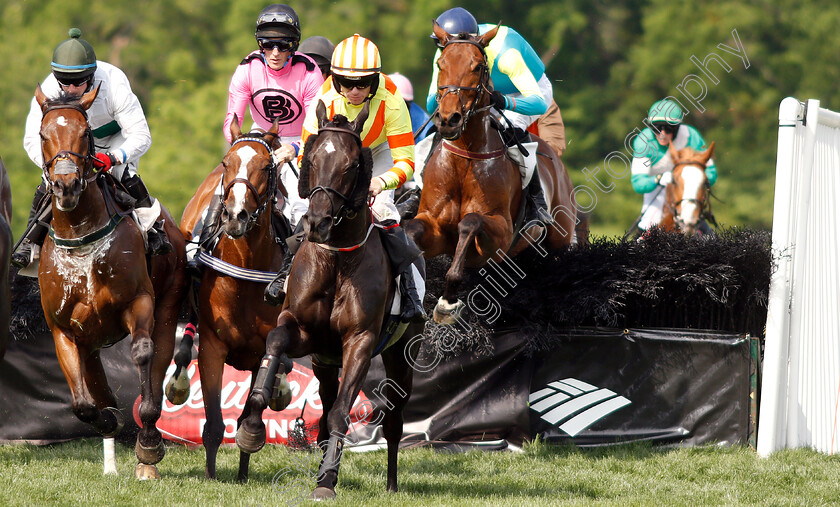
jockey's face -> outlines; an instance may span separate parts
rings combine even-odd
[[[673,140],[679,128],[679,124],[674,125],[666,123],[652,123],[653,132],[659,144],[663,146],[668,146]]]
[[[367,86],[362,88],[353,87],[349,88],[341,86],[341,94],[353,105],[357,106],[362,104],[367,96],[370,94],[371,86]]]
[[[281,70],[292,53],[292,49],[290,46],[285,40],[270,40],[266,39],[260,41],[260,46],[265,58],[266,62],[270,69],[275,70]]]

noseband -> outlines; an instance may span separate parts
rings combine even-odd
[[[56,164],[56,174],[65,174],[78,173],[82,183],[82,192],[86,189],[89,180],[85,177],[93,163],[92,149],[94,145],[92,130],[89,125],[87,114],[84,108],[77,104],[59,104],[48,107],[43,113],[42,118],[45,118],[48,113],[55,110],[70,109],[80,112],[84,118],[86,127],[84,135],[87,141],[87,154],[83,154],[69,150],[62,150],[57,153],[51,158],[43,163],[42,168],[48,188],[48,193],[52,192],[53,181],[50,176],[49,171],[50,166],[54,163]],[[82,160],[83,164],[81,168],[70,159],[71,155],[76,157]],[[60,163],[65,161],[71,163],[73,167],[67,168],[64,163],[59,167]],[[95,173],[90,180],[92,181],[96,177]]]
[[[484,47],[476,41],[468,39],[455,39],[447,42],[441,51],[441,58],[446,47],[452,44],[465,43],[476,46],[479,50],[483,58],[484,62],[479,68],[479,82],[478,86],[472,87],[456,85],[438,85],[437,100],[439,105],[448,94],[453,94],[458,98],[460,111],[463,117],[463,120],[457,132],[457,135],[448,139],[457,139],[462,133],[464,127],[475,113],[490,109],[490,105],[477,109],[477,105],[484,93],[491,93],[488,87],[489,77],[489,68],[487,64],[487,56]],[[478,92],[469,109],[465,111],[466,107],[464,98],[461,94],[462,91]]]
[[[356,217],[357,212],[349,208],[348,205],[351,201],[352,196],[348,197],[339,191],[331,187],[320,185],[311,188],[309,196],[310,201],[317,192],[324,192],[330,202],[330,216],[333,222],[333,227],[338,226],[345,217],[351,220]],[[338,127],[330,127],[328,126],[319,128],[319,133],[323,131],[331,131],[351,135],[354,139],[361,150],[362,147],[362,141],[358,133],[352,130]],[[334,195],[341,198],[342,202],[337,211],[335,209]],[[359,161],[358,160],[351,165],[351,167],[355,166],[356,174],[356,180],[360,174],[358,170]]]
[[[235,178],[225,186],[222,199],[224,209],[226,210],[224,204],[233,186],[238,183],[242,183],[254,194],[255,198],[259,204],[255,211],[249,214],[248,222],[246,226],[247,229],[252,228],[275,194],[277,175],[276,166],[272,154],[272,150],[268,144],[263,139],[255,137],[242,137],[233,142],[232,147],[240,143],[249,142],[255,142],[264,146],[267,150],[269,159],[269,163],[265,166],[264,170],[268,172],[268,183],[265,195],[260,195],[256,188],[250,180],[246,178]],[[224,186],[224,174],[222,177],[222,183]]]

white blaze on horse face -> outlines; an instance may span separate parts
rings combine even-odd
[[[328,140],[322,147],[322,149],[326,151],[328,153],[333,153],[337,150],[336,149],[332,141]]]
[[[257,156],[257,152],[250,146],[245,146],[236,151],[236,155],[238,156],[240,161],[239,170],[235,178],[241,178],[248,181],[248,165],[253,158]],[[235,183],[231,189],[233,195],[235,200],[234,204],[230,210],[231,216],[235,215],[244,209],[245,201],[247,196],[248,188],[244,183]]]
[[[61,126],[65,126],[68,124],[67,119],[63,116],[59,116],[56,121],[57,124]]]
[[[699,220],[699,212],[697,199],[700,195],[706,179],[704,169],[696,166],[685,166],[681,175],[684,183],[680,218],[686,225],[696,225]],[[686,199],[695,199],[693,202]]]

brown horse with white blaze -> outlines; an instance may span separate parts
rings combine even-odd
[[[688,235],[696,234],[704,213],[708,204],[709,186],[705,170],[707,161],[712,157],[716,143],[712,142],[706,150],[697,151],[689,146],[679,150],[674,148],[672,143],[669,147],[669,153],[674,163],[672,171],[672,183],[667,184],[663,214],[660,226],[669,231],[678,231]]]
[[[226,363],[240,370],[252,371],[252,385],[265,349],[265,337],[275,327],[280,308],[265,303],[262,298],[266,282],[259,279],[260,274],[273,276],[282,264],[283,251],[274,241],[271,205],[278,183],[277,171],[271,153],[279,146],[277,122],[266,134],[243,134],[235,117],[231,127],[233,143],[219,166],[209,174],[185,209],[181,225],[182,233],[188,238],[221,181],[223,208],[220,227],[223,232],[212,252],[212,256],[238,269],[223,272],[209,268],[204,269],[198,294],[199,314],[198,328],[199,340],[198,364],[206,418],[202,438],[206,453],[205,477],[216,479],[216,460],[218,449],[224,438],[225,425],[222,418],[221,397],[224,367]],[[250,454],[241,452],[238,479],[241,483],[247,480]],[[249,413],[246,404],[239,421]]]
[[[327,120],[324,104],[319,102],[316,111],[320,131],[308,139],[302,164],[299,188],[301,197],[310,198],[308,211],[302,218],[306,238],[296,255],[288,280],[288,292],[276,327],[267,337],[265,355],[248,402],[250,414],[242,420],[236,439],[240,449],[250,453],[261,449],[265,441],[265,426],[261,418],[275,385],[274,380],[277,371],[289,373],[290,358],[312,354],[313,370],[320,383],[319,391],[324,413],[319,424],[318,443],[326,450],[317,477],[317,486],[309,498],[322,499],[334,497],[350,409],[360,390],[374,355],[381,353],[386,372],[387,400],[381,410],[388,451],[387,486],[389,491],[397,491],[397,455],[403,428],[402,411],[411,392],[412,370],[409,365],[414,353],[406,349],[408,338],[421,334],[422,324],[408,324],[404,333],[383,338],[381,332],[386,322],[393,322],[388,315],[396,292],[396,285],[384,244],[373,220],[368,200],[373,161],[370,148],[363,148],[359,135],[369,114],[368,102],[353,122],[340,115]]]
[[[491,260],[499,262],[504,255],[514,256],[529,246],[540,244],[545,240],[548,249],[559,249],[575,242],[575,227],[578,221],[571,180],[562,162],[545,142],[537,137],[537,166],[534,177],[539,177],[549,207],[550,219],[523,224],[517,232],[515,223],[523,204],[522,182],[519,165],[507,155],[507,149],[490,110],[491,85],[487,57],[484,49],[498,32],[497,27],[482,35],[449,35],[435,22],[433,29],[443,48],[438,63],[438,109],[433,118],[443,139],[427,161],[423,175],[423,190],[416,218],[407,222],[406,230],[428,259],[445,253],[454,257],[447,273],[444,292],[434,310],[434,321],[444,324],[453,324],[463,304],[456,296],[467,267],[481,267]]]
[[[124,420],[106,378],[100,358],[100,349],[131,335],[131,357],[138,370],[141,395],[139,411],[142,427],[137,437],[135,452],[139,461],[134,474],[141,479],[160,477],[155,466],[165,455],[164,445],[156,424],[161,412],[164,375],[172,357],[179,309],[186,284],[184,242],[168,212],[161,207],[161,215],[174,249],[172,253],[147,259],[142,232],[99,187],[109,184],[106,175],[93,171],[93,137],[86,113],[99,91],[98,87],[77,98],[68,95],[49,101],[38,86],[34,95],[43,112],[40,134],[48,191],[52,196],[53,215],[49,237],[45,240],[40,258],[39,279],[43,311],[54,338],[58,360],[71,391],[73,412],[105,437],[112,437],[120,431]]]

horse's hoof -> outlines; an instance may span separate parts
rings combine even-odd
[[[135,477],[139,480],[155,480],[160,479],[160,473],[155,465],[151,464],[138,463],[135,468]]]
[[[182,368],[181,372],[176,379],[176,377],[170,377],[165,390],[166,398],[174,405],[181,405],[187,401],[190,393],[190,383],[188,374],[186,368]]]
[[[145,447],[137,440],[135,447],[135,452],[136,456],[140,462],[140,464],[153,465],[161,461],[163,458],[166,452],[164,444],[162,440],[155,447]]]
[[[269,400],[269,408],[275,411],[282,411],[291,403],[292,397],[291,387],[286,377],[286,373],[277,373],[271,400]]]
[[[120,433],[123,428],[125,423],[125,419],[121,411],[114,407],[106,407],[102,412],[112,414],[116,420],[116,426],[114,430],[102,434],[103,438],[112,438],[116,436]]]
[[[262,449],[265,444],[266,437],[266,433],[264,425],[262,425],[260,431],[256,433],[251,433],[245,430],[243,426],[240,426],[237,431],[235,439],[237,445],[241,451],[250,454],[255,453]]]
[[[455,304],[450,304],[441,297],[438,302],[433,311],[433,318],[436,323],[442,325],[451,325],[455,323],[460,316],[461,311],[464,305],[459,299]]]
[[[334,489],[329,488],[324,486],[319,486],[309,495],[309,499],[317,501],[330,500],[335,499],[336,495]]]

